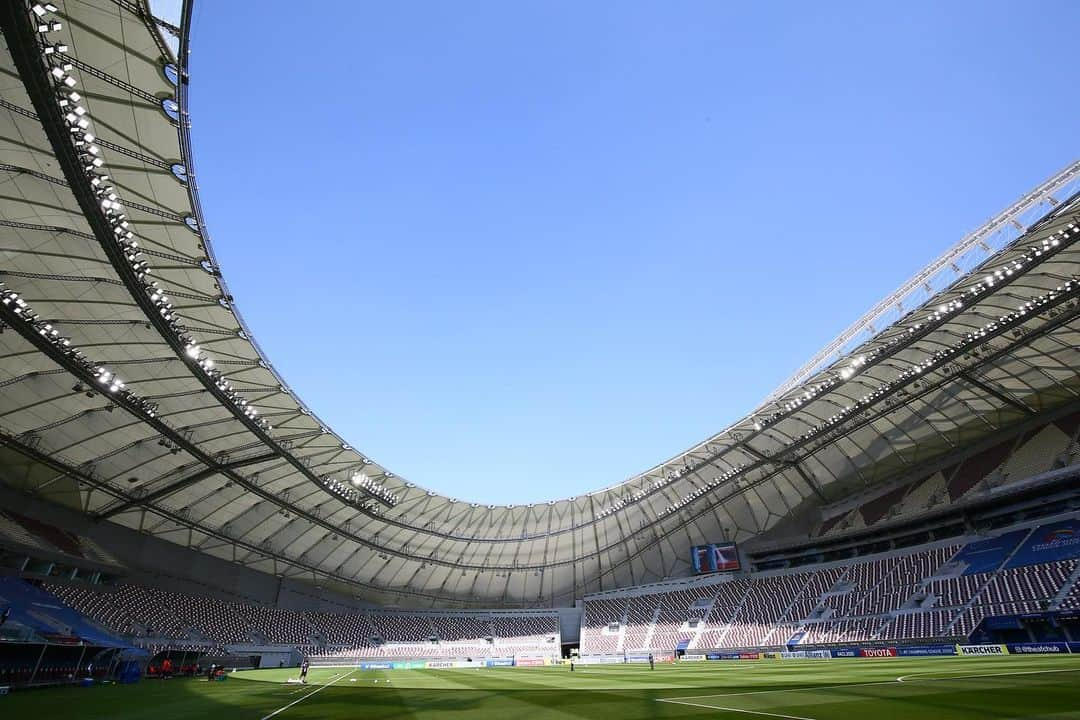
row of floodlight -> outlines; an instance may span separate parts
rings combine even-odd
[[[98,171],[103,162],[79,94],[74,89],[78,83],[71,74],[72,67],[58,56],[68,49],[63,45],[44,42],[41,51],[51,66],[50,74],[58,88],[58,102],[94,192],[132,269],[167,324],[184,343],[188,358],[212,379],[216,387],[250,419],[269,431],[272,427],[244,397],[235,391],[210,358],[186,331],[159,283],[148,278],[152,270],[138,246],[114,187],[108,184],[109,176]],[[800,395],[785,402],[782,411],[755,418],[754,430],[761,431],[821,394],[854,377],[862,368],[904,338],[900,336],[868,353],[855,358],[835,376],[807,389]],[[842,422],[867,405],[890,391],[893,387],[960,349],[955,347],[940,350],[904,371],[891,383],[885,383],[798,437],[800,441]],[[1018,271],[1028,262],[1059,244],[1061,239],[1078,231],[1071,223],[1067,229],[1043,241],[1043,248],[1033,247],[1027,254],[989,275],[968,292],[976,295]],[[669,484],[684,474],[681,470],[656,480],[651,489],[645,489],[616,502],[595,516],[601,519]],[[54,4],[36,4],[31,8],[38,32],[42,35],[60,30],[61,22],[44,16],[58,11]],[[352,479],[353,485],[391,504],[396,504],[398,498],[380,483],[363,474],[355,474]],[[665,510],[669,513],[742,471],[745,465],[729,470]],[[964,302],[957,298],[931,312],[925,322],[936,322],[962,309]],[[960,344],[976,340],[997,329],[997,323],[989,323],[981,331],[969,334]],[[1011,321],[1048,300],[1034,298],[1019,311],[1008,316]],[[108,388],[120,390],[124,385],[106,381]],[[913,333],[923,325],[917,324],[908,331]],[[348,488],[334,479],[335,487]]]
[[[988,323],[977,331],[967,333],[963,339],[952,347],[939,350],[900,372],[894,381],[883,383],[861,396],[858,400],[805,431],[793,440],[803,441],[824,430],[830,429],[848,419],[914,376],[922,373],[949,356],[964,352],[967,346],[993,332],[1005,323],[1014,322],[1053,299],[1061,292],[1071,290],[1076,283],[1073,279],[1049,293],[1030,299],[1014,312]],[[956,298],[929,311],[924,321],[909,328],[907,335],[913,334],[927,323],[938,322],[958,312],[987,292],[997,283],[1021,271],[1025,266],[1062,245],[1063,241],[1073,241],[1080,230],[1074,222],[1029,247],[1026,252],[993,271],[966,292],[967,297]],[[782,410],[767,416],[757,416],[754,421],[754,430],[760,432],[822,394],[853,378],[867,366],[904,339],[905,335],[901,334],[872,350],[852,358],[830,378],[804,389],[801,395],[783,401]],[[594,516],[600,520],[642,499],[688,473],[690,468],[685,466],[657,479],[650,485],[617,500]],[[745,464],[733,468],[666,507],[659,515],[672,512],[736,476],[749,466]]]
[[[353,474],[350,479],[353,486],[361,489],[373,496],[392,506],[397,504],[398,500],[398,496],[387,488],[384,484],[365,474],[359,472]]]
[[[181,318],[158,281],[152,278],[153,270],[138,244],[115,187],[109,183],[109,176],[101,171],[104,161],[91,129],[89,114],[76,89],[78,82],[72,73],[72,65],[59,56],[67,50],[66,45],[43,42],[42,49],[57,91],[57,101],[71,134],[73,144],[79,156],[93,191],[122,251],[134,274],[163,320],[184,346],[185,355],[198,370],[206,374],[220,392],[241,411],[244,416],[268,432],[274,429],[267,419],[259,417],[259,410],[237,391],[215,364],[213,359],[182,324]],[[351,478],[352,484],[391,506],[397,503],[397,496],[381,483],[360,473]],[[53,4],[36,4],[30,9],[35,16],[38,32],[44,35],[61,29],[62,23],[45,16],[58,10]],[[347,486],[335,480],[325,485],[337,495],[348,498]]]
[[[163,321],[184,346],[186,355],[199,370],[207,375],[222,394],[250,420],[269,432],[273,428],[266,419],[257,417],[259,411],[237,392],[184,326],[181,318],[158,281],[151,277],[154,273],[136,238],[125,213],[123,203],[109,177],[101,169],[104,164],[100,149],[92,132],[89,114],[77,90],[78,82],[72,73],[72,65],[60,56],[67,47],[43,40],[42,51],[56,89],[56,100],[68,127],[72,142],[94,194],[120,248],[133,273]],[[53,4],[36,4],[31,8],[39,34],[43,35],[60,30],[62,24],[46,16],[57,11]]]
[[[1026,266],[1053,249],[1059,247],[1062,241],[1075,235],[1079,232],[1074,222],[1042,240],[1041,244],[1032,245],[1020,256],[1002,265],[968,290],[963,297],[956,298],[931,310],[923,320],[910,327],[907,334],[913,334],[927,324],[937,322],[957,313],[977,300],[997,283],[1019,272]],[[782,410],[767,416],[760,416],[755,419],[754,430],[759,431],[784,418],[790,413],[821,394],[856,376],[864,367],[905,339],[902,333],[871,351],[853,358],[849,364],[839,369],[838,374],[819,384],[806,389],[803,394],[784,402]],[[802,435],[801,439],[841,420],[845,413],[841,411]],[[888,383],[862,397],[863,402],[878,398],[889,385]],[[913,363],[909,371],[917,373],[922,371],[918,367],[931,365],[934,361],[932,357],[920,363]],[[911,375],[901,373],[900,380]]]
[[[116,373],[89,360],[82,351],[73,345],[70,339],[60,334],[59,330],[50,322],[41,318],[19,294],[6,287],[4,283],[0,282],[0,304],[11,311],[13,315],[46,340],[57,350],[69,358],[94,377],[102,393],[122,397],[140,408],[149,418],[157,417],[158,408],[157,404],[137,396]]]
[[[812,427],[797,437],[798,441],[806,440],[817,433],[831,428],[857,414],[880,398],[894,392],[913,378],[929,370],[950,357],[962,355],[988,335],[1006,326],[1022,321],[1029,310],[1054,300],[1061,292],[1071,291],[1075,285],[1075,280],[1070,280],[1054,290],[1032,297],[1015,311],[984,324],[976,330],[967,332],[962,338],[951,345],[933,352],[899,372],[894,380],[882,383],[822,422]],[[1080,231],[1074,222],[1044,240],[1041,247],[1034,246],[1021,256],[998,269],[966,292],[975,298],[990,288],[996,281],[1011,275],[1052,247],[1058,247],[1064,238],[1074,238]],[[936,309],[934,315],[941,317],[956,312],[966,304],[958,299]],[[920,323],[908,331],[913,332],[920,328]]]
[[[325,476],[320,479],[325,488],[350,504],[358,505],[367,496],[374,497],[391,506],[397,505],[398,497],[380,482],[361,472],[353,472],[347,481],[342,481],[332,476]],[[360,492],[361,489],[367,495],[361,496]]]
[[[671,471],[665,476],[657,479],[648,485],[624,496],[595,514],[595,519],[600,520],[644,499],[655,492],[669,485],[676,480],[692,473],[690,466],[685,465],[676,471]],[[731,468],[714,477],[703,486],[673,502],[656,514],[659,517],[672,512],[707,492],[731,480],[748,467],[745,463]]]

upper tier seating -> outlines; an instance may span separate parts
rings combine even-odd
[[[56,526],[9,510],[0,511],[0,544],[22,546],[36,550],[57,553],[97,563],[121,566],[120,561],[114,556],[88,537],[82,536]]]
[[[1061,418],[1020,436],[1000,443],[975,454],[958,464],[945,468],[913,481],[902,481],[900,485],[875,493],[856,507],[845,506],[835,511],[827,511],[815,535],[822,536],[868,527],[897,518],[917,515],[930,509],[966,499],[981,491],[1024,480],[1061,465],[1080,462],[1080,414]]]
[[[690,650],[772,647],[795,643],[803,645],[967,637],[985,617],[1080,607],[1080,591],[1075,587],[1080,568],[1080,520],[1066,520],[1035,527],[1001,532],[996,536],[972,539],[968,544],[911,549],[884,556],[807,570],[749,575],[732,580],[696,586],[688,590],[669,584],[585,599],[581,647],[582,654],[647,651],[670,652],[685,642]],[[619,624],[619,633],[607,630],[608,623]],[[620,632],[626,641],[619,645]]]
[[[524,654],[551,655],[560,652],[558,618],[555,614],[467,613],[456,614],[364,611],[346,612],[305,612],[254,605],[124,583],[109,589],[49,583],[47,589],[87,616],[122,634],[179,640],[208,640],[222,644],[253,642],[309,647],[320,645],[339,656],[366,657],[421,656],[430,657],[489,656]]]

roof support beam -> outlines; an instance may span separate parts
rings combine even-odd
[[[823,436],[826,440],[827,441],[832,439],[836,437],[842,436],[842,433],[837,433],[831,436],[832,435],[827,434]],[[289,448],[287,452],[290,457],[293,451],[292,448]],[[228,465],[220,465],[223,467],[227,468],[229,471],[231,467]],[[453,538],[453,536],[450,537],[457,541],[462,541],[462,539],[460,538]],[[280,499],[279,503],[286,504],[287,506],[287,500],[283,503]],[[597,539],[597,549],[599,546],[599,542]],[[592,518],[587,521],[592,522]],[[594,534],[596,529],[594,524]],[[437,535],[439,533],[432,533],[430,534],[435,534]],[[181,356],[181,359],[183,359],[183,356]],[[381,518],[377,518],[378,521]],[[501,540],[501,538],[500,538],[496,540]],[[388,521],[386,520],[380,520],[383,521]],[[25,17],[23,18],[25,22]],[[40,60],[40,57],[37,59]],[[25,8],[23,9],[25,12]],[[315,512],[318,513],[318,511]],[[279,440],[280,442],[280,437]],[[288,461],[287,459],[286,462]],[[396,526],[396,521],[395,524]],[[523,538],[524,540],[524,535]]]
[[[968,372],[987,365],[998,358],[1014,350],[1017,346],[1036,338],[1046,335],[1070,323],[1080,316],[1080,305],[1057,315],[1043,325],[1027,333],[1022,340],[1018,340],[980,356],[968,369]],[[841,437],[861,427],[871,424],[896,409],[887,406],[867,416],[859,422],[834,429],[835,437]],[[1043,313],[1071,301],[1080,294],[1080,290],[1074,288],[1071,292],[1061,294],[1055,299],[1047,303],[1039,310]],[[936,390],[949,379],[945,379],[940,383],[933,384],[927,383],[911,397],[921,397]],[[986,341],[1004,335],[1009,328],[1003,327],[986,334]],[[747,488],[766,481],[783,468],[765,474],[759,479],[748,484]],[[685,521],[688,522],[710,511],[710,508],[705,508],[694,514],[686,517]],[[757,463],[746,472],[759,468],[763,463]],[[931,370],[923,375],[929,375]]]
[[[203,525],[156,506],[143,506],[146,511],[177,524],[197,531],[222,542],[312,573],[315,577],[321,577],[378,592],[384,592],[382,588],[355,580],[333,575],[326,570],[283,556],[268,549],[227,535],[220,530]],[[88,476],[52,455],[39,451],[24,444],[19,439],[0,431],[0,446],[9,447],[33,461],[70,477],[90,488],[103,491],[114,497],[130,500],[134,498],[107,484]],[[400,589],[395,592],[431,600],[456,600],[453,596],[440,596]],[[145,531],[141,525],[138,531]]]
[[[742,449],[759,460],[764,461],[768,461],[769,459],[766,455],[756,449],[748,443],[743,444]]]
[[[1038,261],[1025,264],[1022,268],[997,281],[993,285],[965,299],[966,305],[974,305],[1016,283],[1033,270],[1075,244],[1077,237],[1072,234],[1057,246],[1043,250]],[[944,316],[936,320],[927,320],[919,324],[918,328],[908,327],[909,332],[903,332],[898,341],[889,347],[887,351],[871,359],[860,369],[862,373],[896,356],[950,321],[950,317]],[[1065,221],[1077,219],[1074,211],[1068,214],[1060,210],[1056,210],[1032,225],[1025,234],[1015,240],[1009,247],[1019,246],[1026,242],[1035,242],[1030,236],[1045,231],[1056,222],[1063,225]],[[730,451],[742,448],[754,438],[768,429],[739,431],[740,436],[722,450],[704,461],[709,462]],[[778,422],[799,413],[799,409],[781,412]],[[900,323],[896,328],[902,332],[904,326]]]
[[[332,496],[314,472],[285,448],[256,420],[246,415],[186,352],[181,339],[157,310],[126,258],[96,198],[85,174],[58,105],[54,100],[54,91],[40,53],[40,47],[24,3],[0,3],[0,25],[19,74],[71,191],[78,203],[88,225],[136,304],[181,361],[188,367],[191,374],[218,402],[263,443],[287,460],[300,474],[322,491]],[[386,522],[384,518],[360,507],[361,512]],[[387,504],[383,498],[373,495],[376,501]],[[405,523],[395,522],[403,527],[408,527]]]
[[[141,504],[151,504],[215,475],[220,473],[218,468],[205,468],[171,484],[162,487],[135,500],[127,501],[99,513],[95,517],[99,519],[106,519]],[[223,463],[220,468],[231,470],[272,460],[279,456],[275,453],[265,453],[260,455],[242,459],[228,463]]]
[[[820,500],[827,501],[820,488],[810,475],[805,471],[797,460],[785,461],[784,465],[793,469]]]
[[[960,374],[968,383],[1027,415],[1032,415],[1036,412],[1023,403],[980,380],[970,371],[965,371]]]
[[[203,464],[210,474],[222,474],[249,492],[279,507],[287,507],[289,511],[311,523],[346,536],[354,542],[381,552],[420,562],[426,559],[393,548],[380,546],[368,539],[346,531],[322,517],[283,501],[278,495],[250,481],[227,465],[219,462],[157,416],[149,415],[137,402],[117,393],[104,393],[105,397]],[[61,351],[37,331],[33,325],[12,310],[9,306],[0,304],[0,321],[12,328],[32,345],[58,365],[89,386],[95,386],[97,379],[86,367]],[[500,567],[500,571],[513,569]],[[484,569],[476,565],[477,570]]]
[[[968,235],[886,298],[882,300],[830,343],[772,393],[770,397],[775,398],[784,394],[816,373],[831,356],[838,356],[844,345],[867,329],[873,330],[873,323],[878,322],[883,314],[892,307],[901,307],[911,292],[921,285],[930,288],[927,283],[937,273],[951,264],[958,276],[954,261],[961,257],[971,248],[980,243],[1008,221],[1016,223],[1016,217],[1047,199],[1056,204],[1051,193],[1065,186],[1080,173],[1080,163],[1074,162],[981,227]]]
[[[558,565],[572,564],[575,560],[566,560],[548,565],[534,564],[486,566],[481,564],[454,562],[445,559],[423,557],[402,549],[381,545],[333,523],[319,514],[297,507],[273,492],[260,486],[241,475],[233,468],[216,460],[180,432],[168,425],[158,416],[148,414],[137,402],[119,393],[104,393],[105,397],[203,464],[209,473],[224,475],[252,494],[279,507],[285,508],[296,516],[347,538],[360,545],[382,553],[419,563],[427,563],[478,571],[509,571],[520,570],[535,571]],[[89,386],[95,386],[97,379],[89,369],[61,350],[37,331],[33,325],[6,305],[0,304],[0,322],[4,322],[52,361]],[[416,530],[403,521],[396,521],[391,525],[410,531]],[[451,536],[452,541],[468,544],[474,540]],[[596,557],[612,548],[608,547],[591,553],[587,557]],[[486,542],[504,542],[501,538],[482,538]],[[159,510],[158,506],[149,506],[140,500],[138,505]]]

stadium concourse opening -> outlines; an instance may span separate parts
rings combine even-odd
[[[947,718],[1078,717],[1080,657],[1080,162],[1068,165],[961,240],[848,328],[743,417],[693,447],[619,484],[551,502],[504,506],[462,502],[404,480],[350,445],[300,400],[251,338],[216,260],[199,198],[189,126],[191,1],[170,18],[143,0],[11,1],[0,5],[4,77],[0,117],[0,712],[5,718],[370,717],[648,717],[749,716],[820,720],[867,715]]]

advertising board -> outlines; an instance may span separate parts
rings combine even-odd
[[[957,654],[963,656],[1008,655],[1009,651],[1005,645],[997,644],[988,644],[984,645],[956,645]]]
[[[894,647],[880,647],[876,648],[859,648],[859,657],[870,658],[874,658],[897,657],[897,649]]]
[[[924,657],[947,656],[953,656],[957,655],[957,650],[955,645],[926,645],[924,646],[919,646],[897,647],[898,656],[905,657]]]
[[[1066,654],[1070,653],[1069,643],[1065,642],[1042,642],[1040,643],[1011,643],[1007,644],[1007,649],[1010,654]]]

